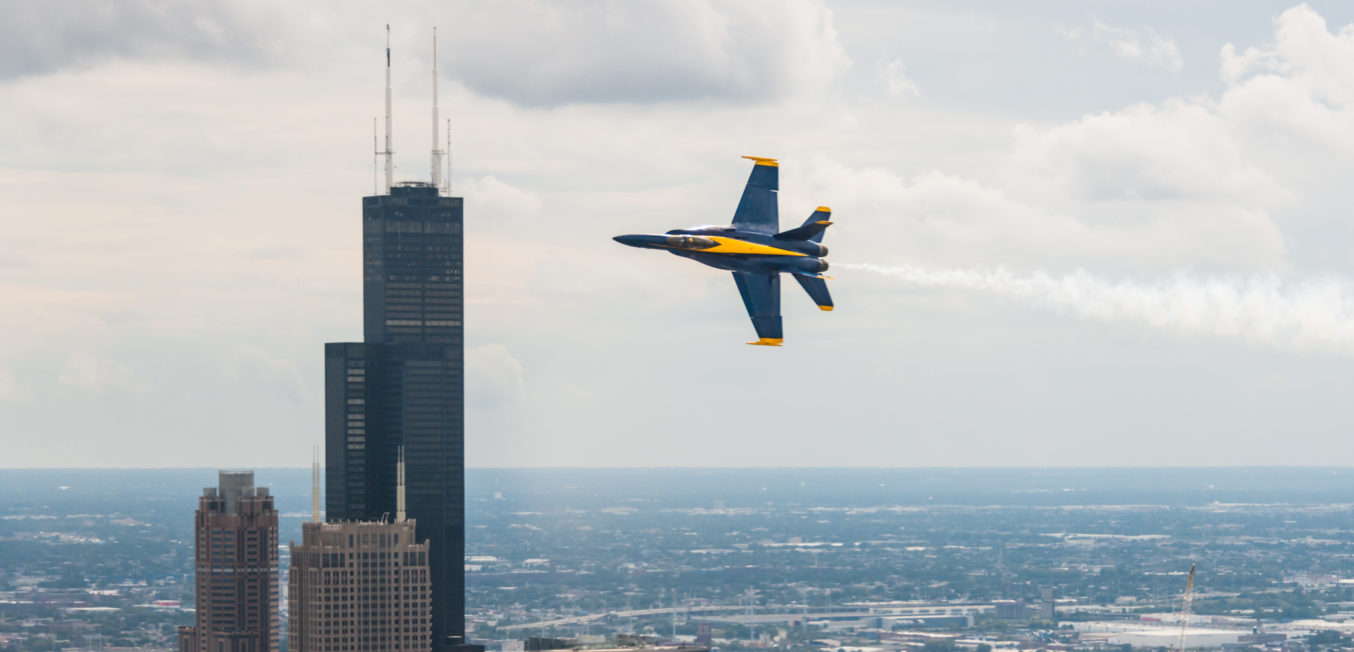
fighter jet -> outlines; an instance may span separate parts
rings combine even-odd
[[[771,158],[744,156],[755,163],[730,226],[702,226],[667,231],[664,235],[619,235],[614,240],[633,247],[660,249],[717,268],[731,271],[758,337],[748,344],[778,346],[783,342],[780,308],[780,273],[790,273],[822,311],[832,311],[833,303],[822,273],[830,267],[824,259],[829,250],[820,243],[830,222],[831,209],[820,206],[797,228],[779,232],[778,209],[778,160]]]

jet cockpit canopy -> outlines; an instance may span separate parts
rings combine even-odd
[[[692,249],[696,250],[712,248],[718,245],[716,241],[706,237],[687,235],[666,235],[666,242],[667,246],[681,249]]]

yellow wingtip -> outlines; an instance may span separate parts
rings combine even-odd
[[[820,305],[821,306],[817,306],[823,311],[833,311],[834,307],[835,306],[829,305],[824,306]]]
[[[748,342],[749,345],[772,346],[782,346],[783,338],[760,338],[758,341]]]
[[[778,159],[773,158],[750,156],[745,155],[741,158],[752,160],[758,165],[764,165],[774,167],[778,167]]]

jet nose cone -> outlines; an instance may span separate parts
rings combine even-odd
[[[613,238],[615,241],[628,246],[644,248],[652,248],[659,244],[664,240],[661,236],[643,235],[634,234],[636,235],[618,235]]]

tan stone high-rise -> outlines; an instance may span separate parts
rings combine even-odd
[[[432,649],[431,626],[432,611],[428,543],[416,541],[414,521],[303,523],[303,544],[292,543],[288,593],[289,650],[293,652],[364,651],[399,652],[411,651],[426,652]]]
[[[253,486],[253,471],[220,471],[218,488],[204,488],[195,517],[195,592],[196,602],[195,625],[179,629],[179,648],[181,652],[277,652],[279,645],[278,513],[267,488]]]

